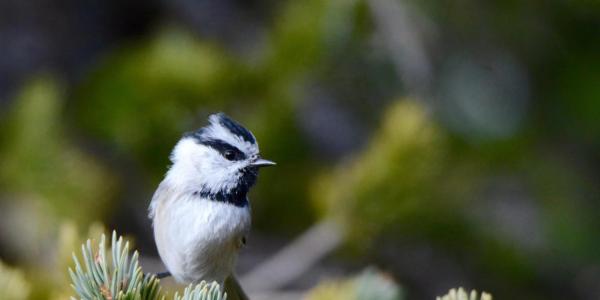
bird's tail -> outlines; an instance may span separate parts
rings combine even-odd
[[[237,279],[232,275],[225,280],[225,291],[227,294],[227,299],[230,300],[249,300],[248,296],[246,294],[243,290]]]

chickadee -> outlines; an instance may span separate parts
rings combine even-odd
[[[197,283],[201,281],[217,281],[222,286],[227,278],[232,275],[239,250],[245,243],[245,238],[251,226],[251,217],[250,204],[246,194],[256,181],[259,168],[276,164],[261,158],[256,140],[252,133],[241,125],[222,113],[209,116],[209,125],[191,133],[185,134],[176,145],[170,157],[172,165],[153,196],[149,209],[149,216],[153,220],[154,236],[160,257],[175,280],[182,283]]]

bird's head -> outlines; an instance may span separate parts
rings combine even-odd
[[[257,178],[259,167],[272,166],[276,163],[261,158],[256,140],[253,134],[241,125],[222,113],[210,115],[208,125],[196,131],[185,134],[175,147],[171,155],[172,166],[167,176],[171,183],[182,186],[186,191],[206,197],[213,198],[227,202],[231,200],[245,200],[246,194]]]

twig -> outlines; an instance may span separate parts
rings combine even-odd
[[[281,250],[265,262],[246,274],[241,279],[242,285],[250,292],[259,292],[263,293],[276,290],[288,284],[304,273],[320,260],[338,247],[342,241],[343,236],[343,232],[340,226],[332,220],[325,220],[314,225],[299,237]]]

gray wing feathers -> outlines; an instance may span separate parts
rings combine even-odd
[[[153,196],[150,204],[148,210],[148,215],[150,219],[155,219],[157,207],[161,202],[168,201],[172,193],[172,189],[169,188],[165,182],[161,182],[161,183],[155,192]]]

